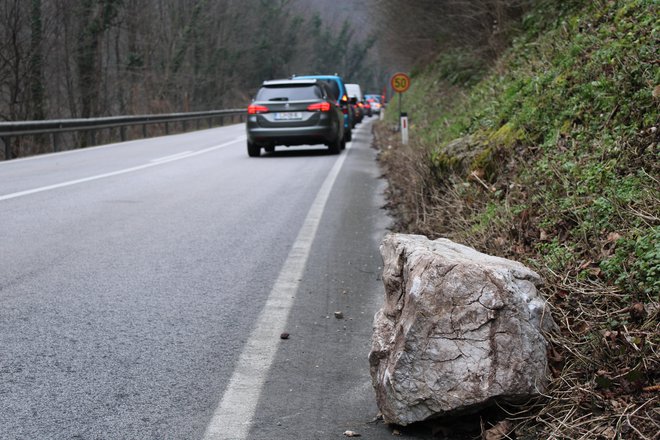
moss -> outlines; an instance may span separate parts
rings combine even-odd
[[[451,155],[443,151],[435,150],[430,154],[430,165],[432,173],[435,178],[438,182],[445,180],[447,176],[456,172],[459,167],[461,162],[459,158]]]
[[[513,123],[509,122],[500,127],[500,128],[489,136],[489,141],[499,147],[510,150],[515,146],[523,143],[528,139],[525,130],[518,128],[517,129]]]
[[[496,179],[499,167],[496,161],[497,154],[495,152],[495,148],[491,147],[485,148],[476,155],[470,166],[470,171],[474,171],[478,175],[482,175],[484,179],[490,182],[494,181]]]

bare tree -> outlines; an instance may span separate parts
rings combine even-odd
[[[30,13],[31,23],[30,27],[31,31],[30,58],[29,62],[30,92],[31,94],[30,101],[32,108],[32,117],[37,120],[44,119],[45,114],[44,103],[44,82],[43,67],[42,44],[42,29],[41,0],[32,0]]]
[[[469,50],[471,55],[484,59],[491,59],[507,44],[509,27],[518,20],[524,11],[529,7],[531,0],[371,0],[372,6],[378,15],[384,35],[384,43],[394,51],[395,56],[408,65],[414,64],[416,60],[426,60],[439,52],[454,49]]]
[[[17,0],[9,0],[2,3],[0,7],[0,38],[3,42],[0,46],[0,94],[2,105],[0,109],[0,118],[7,120],[15,120],[25,118],[28,113],[27,102],[30,52],[29,13],[24,2]]]
[[[244,105],[262,80],[299,73],[342,73],[355,81],[373,70],[367,66],[374,39],[357,33],[347,22],[339,27],[325,23],[320,18],[299,9],[300,3],[292,0],[91,0],[4,0],[0,5],[0,118],[7,120],[39,119],[49,115],[60,118],[198,110]]]

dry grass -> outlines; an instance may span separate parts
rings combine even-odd
[[[560,271],[550,269],[535,252],[535,246],[542,232],[533,218],[524,212],[514,213],[507,208],[518,197],[525,197],[524,190],[515,188],[515,178],[503,172],[500,181],[492,185],[480,179],[450,175],[441,183],[431,175],[427,151],[420,145],[400,146],[397,134],[384,124],[375,127],[375,142],[383,171],[389,181],[388,206],[395,218],[397,232],[424,234],[432,238],[443,236],[474,247],[484,252],[518,260],[534,267],[547,281],[542,292],[550,303],[554,319],[560,326],[560,332],[548,335],[549,343],[548,357],[551,375],[548,391],[536,401],[517,407],[507,407],[508,419],[515,423],[518,439],[625,439],[660,440],[660,311],[657,298],[651,294],[632,295],[598,277],[597,270],[587,264],[580,268],[568,266]],[[493,188],[506,182],[509,191],[498,203],[505,204],[505,215],[481,224],[474,224],[478,214],[483,213],[492,197]],[[596,276],[586,279],[579,278],[580,269],[594,270]],[[649,221],[657,223],[652,205],[648,210]]]

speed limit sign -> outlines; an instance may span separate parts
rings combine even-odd
[[[395,92],[402,93],[408,90],[410,86],[410,78],[407,74],[399,72],[393,75],[391,79],[391,84],[392,88]]]
[[[398,93],[400,121],[400,127],[402,138],[402,142],[404,145],[408,143],[408,118],[407,113],[402,112],[402,96],[409,88],[411,83],[410,78],[407,74],[399,72],[392,75],[390,83],[393,91]]]

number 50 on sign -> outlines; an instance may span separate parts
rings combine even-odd
[[[392,88],[395,92],[402,93],[408,90],[411,82],[410,78],[407,74],[403,73],[397,73],[392,76],[391,80],[391,84]]]

